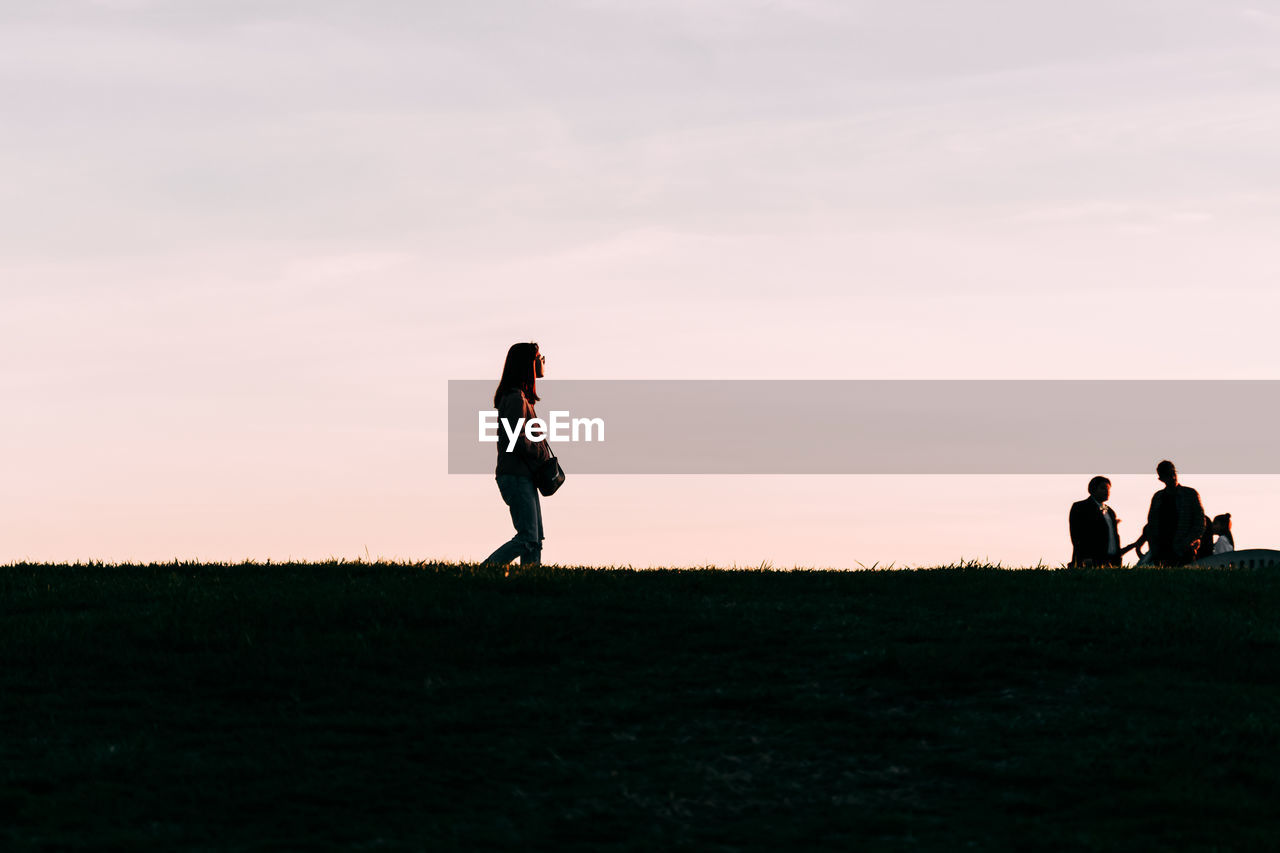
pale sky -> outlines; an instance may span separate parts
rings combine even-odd
[[[822,2],[336,2],[332,0],[33,0],[0,6],[0,387],[4,404],[0,561],[348,558],[481,559],[513,532],[492,477],[446,475],[446,380],[497,377],[510,342],[538,339],[551,375],[566,378],[1280,378],[1274,327],[1280,302],[1280,2]],[[1066,511],[1095,470],[1072,477],[575,477],[568,452],[569,483],[543,505],[550,563],[827,566],[930,564],[977,558],[1018,565],[1067,560]],[[1231,511],[1240,547],[1280,547],[1280,479],[1183,471],[1212,514]],[[1113,477],[1123,539],[1135,537],[1156,479]]]

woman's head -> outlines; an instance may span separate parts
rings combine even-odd
[[[502,375],[494,396],[494,406],[496,407],[501,396],[512,390],[520,390],[531,403],[539,401],[536,391],[536,379],[543,375],[543,365],[545,361],[536,342],[523,342],[514,344],[509,348],[504,365]]]
[[[1213,528],[1213,532],[1219,535],[1230,535],[1231,531],[1231,515],[1228,513],[1215,516],[1212,524]]]

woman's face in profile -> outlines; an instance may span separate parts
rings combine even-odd
[[[534,358],[534,370],[536,378],[543,378],[544,372],[545,356],[539,351]]]

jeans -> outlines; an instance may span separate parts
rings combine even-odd
[[[538,491],[531,477],[499,473],[495,478],[502,497],[509,508],[516,535],[493,552],[484,562],[506,565],[519,557],[522,565],[540,563],[544,536]]]

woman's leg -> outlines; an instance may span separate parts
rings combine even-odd
[[[540,511],[537,492],[531,478],[514,475],[497,475],[496,479],[502,498],[509,508],[516,535],[493,552],[484,562],[506,565],[518,557],[523,565],[539,562],[541,549],[540,528]]]

